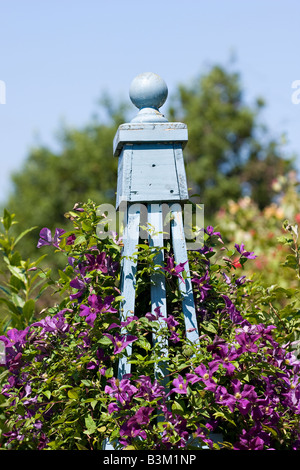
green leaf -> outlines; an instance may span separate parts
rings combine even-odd
[[[30,300],[26,301],[23,307],[23,314],[27,320],[31,320],[29,319],[33,316],[35,309],[35,301],[32,299],[28,299]]]
[[[84,221],[83,220],[82,225],[83,230],[87,231],[91,231],[93,227],[92,228],[92,223],[89,221]]]
[[[15,240],[12,246],[13,249],[17,244],[24,236],[37,228],[36,226],[34,227],[30,227],[32,228],[27,229],[24,231],[19,235],[18,236]]]
[[[113,377],[114,373],[114,371],[112,367],[110,368],[108,368],[105,372],[105,377],[109,378]]]
[[[90,435],[94,433],[95,432],[97,428],[96,424],[91,416],[92,415],[88,415],[85,419],[85,425],[87,429],[83,432]]]
[[[2,221],[4,227],[7,232],[10,228],[12,223],[12,217],[10,213],[5,209],[4,210],[4,215]]]
[[[215,334],[217,334],[217,330],[216,329],[213,325],[212,323],[204,323],[200,326],[207,331],[211,332]]]
[[[43,391],[43,393],[49,400],[51,396],[51,391],[49,390],[45,390],[47,391]]]
[[[70,280],[70,279],[65,272],[59,269],[58,271],[61,278],[62,279],[67,282],[71,281]]]
[[[99,339],[97,343],[100,344],[105,345],[107,345],[113,342],[108,338],[109,337],[104,336],[103,337]]]
[[[172,411],[173,411],[178,414],[181,415],[185,414],[184,413],[184,409],[182,405],[178,401],[174,401],[174,403],[172,405]]]
[[[73,246],[77,246],[78,245],[86,242],[86,238],[85,235],[79,235],[76,239],[73,244]]]
[[[74,389],[68,390],[68,396],[69,398],[77,400],[79,397],[78,393],[77,393],[76,389],[72,388]]]
[[[0,298],[0,303],[5,303],[10,311],[18,315],[20,314],[20,312],[18,308],[11,302],[6,299],[2,298]]]
[[[26,281],[26,277],[24,273],[23,269],[21,269],[15,266],[8,265],[8,268],[11,273],[20,280],[25,283]]]
[[[77,442],[75,442],[76,446],[77,446],[78,450],[88,450],[86,447],[82,445]]]

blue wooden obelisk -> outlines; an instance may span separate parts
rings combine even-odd
[[[154,73],[142,73],[132,81],[129,93],[131,101],[139,110],[138,114],[128,123],[120,125],[114,138],[113,147],[114,156],[118,158],[118,174],[116,207],[124,216],[123,240],[124,244],[121,273],[121,294],[123,298],[120,309],[120,316],[122,321],[135,314],[135,299],[137,260],[136,252],[139,241],[141,212],[146,207],[148,226],[152,228],[149,232],[149,244],[157,249],[155,264],[159,267],[164,267],[163,206],[168,205],[170,216],[170,234],[176,264],[185,263],[186,278],[178,279],[185,322],[186,336],[193,343],[197,343],[199,338],[192,287],[190,276],[182,212],[182,205],[189,200],[183,154],[183,149],[188,139],[187,126],[182,123],[170,123],[158,109],[165,103],[168,93],[167,86],[160,76]],[[163,319],[168,315],[164,272],[159,268],[152,274],[151,285],[151,310],[153,314],[158,306],[162,315],[160,320],[162,327],[166,327]],[[163,358],[167,358],[168,344],[159,334],[152,341],[159,342],[162,361],[153,372],[160,383],[165,384],[166,363]],[[132,345],[126,347],[126,355],[119,360],[118,379],[131,372],[131,365],[128,360],[132,355]],[[106,442],[105,449],[113,449],[112,443]]]
[[[139,242],[141,207],[147,207],[148,225],[153,228],[148,238],[151,246],[162,248],[164,243],[163,238],[163,217],[162,204],[168,204],[171,216],[171,238],[176,264],[185,263],[186,278],[178,280],[181,293],[187,338],[194,343],[198,341],[198,333],[192,287],[190,277],[182,215],[182,204],[188,200],[188,193],[183,154],[183,149],[188,139],[187,126],[182,123],[170,123],[158,110],[165,103],[168,93],[167,86],[159,75],[152,73],[142,73],[132,81],[129,92],[131,101],[139,110],[137,116],[129,123],[120,125],[114,139],[113,147],[114,155],[119,159],[116,209],[125,205],[124,251],[121,278],[121,294],[124,298],[121,307],[121,316],[123,320],[135,312],[135,279],[137,259],[132,256],[137,251],[136,246]],[[160,269],[152,275],[151,296],[151,305],[152,313],[158,306],[164,318],[167,318],[165,278]],[[124,356],[119,363],[119,378],[130,371],[130,365]],[[156,264],[163,267],[164,260],[163,249],[157,252]],[[158,368],[155,372],[157,376],[163,374],[163,369]],[[167,344],[162,344],[162,354],[167,352]],[[126,355],[131,356],[132,348],[128,345]],[[162,341],[159,336],[153,341]]]
[[[155,73],[144,73],[137,76],[132,82],[130,88],[130,99],[139,110],[137,115],[131,122],[120,125],[115,136],[113,146],[114,156],[118,158],[117,209],[124,214],[124,223],[123,240],[124,244],[121,273],[121,294],[123,298],[120,308],[120,318],[124,320],[135,313],[135,300],[137,261],[137,247],[139,243],[141,214],[145,208],[148,224],[150,228],[148,236],[150,245],[156,248],[155,264],[158,268],[153,274],[151,280],[151,310],[153,314],[158,306],[164,319],[168,317],[165,281],[165,276],[161,269],[164,265],[163,206],[167,205],[170,216],[170,227],[171,241],[176,265],[184,262],[186,276],[178,280],[185,322],[186,338],[195,344],[199,344],[199,333],[197,325],[195,307],[189,268],[182,211],[184,203],[188,201],[188,193],[183,154],[183,149],[188,140],[187,126],[182,123],[170,123],[158,110],[165,103],[168,93],[166,83]],[[159,343],[162,361],[153,372],[161,384],[167,385],[168,379],[164,380],[167,369],[166,361],[168,352],[168,344],[159,333],[152,340]],[[118,373],[119,379],[131,371],[130,357],[132,357],[132,348],[130,344],[126,349],[126,355],[119,360]],[[114,450],[114,444],[105,439],[103,446],[104,450]],[[211,438],[216,442],[222,441],[222,435],[212,433]],[[160,324],[165,327],[163,319]],[[199,448],[208,448],[200,445]]]

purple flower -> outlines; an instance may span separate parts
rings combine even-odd
[[[252,403],[256,402],[257,396],[254,386],[247,384],[244,385],[243,390],[242,389],[242,385],[240,381],[236,379],[234,379],[231,383],[232,385],[234,396],[237,401],[237,406],[240,412],[244,415],[248,413],[250,409]]]
[[[222,238],[220,232],[215,232],[213,227],[211,226],[207,226],[207,229],[206,227],[205,233],[209,235],[210,236],[218,236],[222,241]]]
[[[159,397],[164,397],[165,395],[165,389],[161,384],[160,386],[156,379],[154,380],[153,385],[150,378],[151,377],[147,376],[141,375],[136,381],[138,385],[138,391],[135,396],[143,398],[145,400],[149,401],[149,402]]]
[[[52,239],[52,235],[50,229],[45,227],[45,228],[41,229],[39,236],[40,236],[39,241],[38,239],[37,247],[39,248],[46,245],[52,245],[58,248],[59,248],[59,244],[61,236],[66,232],[64,231],[66,230],[57,228],[56,227],[54,236]]]
[[[235,324],[243,323],[244,324],[248,324],[250,323],[246,320],[244,320],[242,316],[233,303],[226,295],[222,295],[223,298],[225,302],[225,309],[227,312],[232,322]]]
[[[9,329],[6,335],[7,336],[0,336],[0,341],[1,339],[4,343],[5,347],[8,348],[15,347],[16,351],[21,351],[22,347],[26,342],[27,335],[29,331],[29,327],[27,327],[23,330],[19,330],[15,328]]]
[[[114,275],[116,271],[117,271],[119,267],[119,263],[117,262],[113,262],[111,257],[107,256],[105,252],[101,252],[100,254],[95,256],[90,254],[85,255],[87,259],[88,263],[87,268],[88,271],[96,270],[100,271],[105,274]]]
[[[126,436],[130,438],[134,438],[138,436],[145,440],[147,437],[146,431],[141,428],[141,425],[148,426],[150,419],[150,415],[155,408],[142,406],[135,414],[135,415],[130,418],[121,426],[120,431],[120,437]]]
[[[160,310],[160,308],[159,306],[154,309],[154,313],[149,312],[145,314],[145,316],[148,320],[153,321],[155,321],[162,317],[163,317],[163,315]]]
[[[115,403],[109,403],[108,408],[108,413],[111,414],[115,412],[119,411],[119,408],[117,404]]]
[[[208,271],[206,271],[205,275],[199,278],[197,277],[192,278],[192,282],[193,282],[198,285],[199,290],[202,301],[203,300],[207,297],[208,291],[211,290],[211,286],[208,281],[209,281],[209,275]]]
[[[248,432],[247,432],[243,429],[239,442],[234,445],[234,450],[263,450],[264,448],[264,440],[258,436],[254,437]]]
[[[163,318],[163,319],[167,324],[168,328],[171,333],[170,340],[171,341],[175,343],[179,342],[180,340],[178,335],[175,331],[175,327],[180,324],[179,323],[179,322],[175,320],[175,318],[171,315],[169,315],[168,318]]]
[[[184,271],[185,269],[184,267],[187,262],[187,261],[183,263],[178,263],[180,264],[176,265],[175,264],[173,257],[168,257],[166,263],[167,261],[167,266],[164,268],[162,269],[174,276],[179,277],[183,282],[183,279],[180,273]]]
[[[235,347],[229,345],[225,343],[226,344],[220,344],[216,351],[214,352],[213,357],[214,361],[213,362],[217,364],[222,364],[222,366],[226,369],[228,374],[230,375],[234,372],[236,368],[234,364],[233,365],[231,361],[235,361],[239,356],[238,352],[236,351]]]
[[[70,282],[70,287],[71,287],[77,290],[78,291],[70,295],[70,299],[72,300],[80,298],[83,294],[87,286],[87,284],[88,280],[84,278],[76,277]]]
[[[80,307],[81,313],[78,315],[86,317],[86,321],[90,326],[94,327],[94,322],[98,314],[105,312],[115,313],[118,311],[114,308],[110,306],[115,297],[112,296],[107,296],[102,302],[102,298],[96,295],[97,294],[93,294],[88,297],[89,306],[81,304]]]
[[[122,335],[117,334],[113,336],[107,333],[104,333],[105,336],[109,338],[112,342],[114,346],[114,354],[118,354],[130,344],[137,340],[139,338],[138,337],[131,335],[126,335],[120,336]]]
[[[76,235],[75,234],[71,234],[71,235],[67,237],[66,241],[66,245],[73,245],[76,238]]]
[[[130,402],[133,395],[139,390],[130,383],[129,379],[124,379],[120,380],[113,377],[107,381],[111,384],[105,386],[104,392],[108,394],[113,397],[123,405]]]
[[[175,387],[169,392],[171,393],[175,392],[181,394],[187,394],[187,387],[185,382],[184,381],[183,377],[179,374],[177,378],[173,380],[172,385]]]
[[[255,341],[260,338],[260,334],[251,334],[244,332],[241,333],[235,336],[236,341],[240,344],[240,347],[237,351],[238,354],[241,354],[245,352],[250,352],[257,353],[258,349],[258,347]]]
[[[215,395],[216,403],[220,403],[219,404],[228,406],[228,407],[232,413],[233,412],[235,407],[236,399],[234,396],[227,391],[226,387],[222,386],[218,386],[216,390]]]
[[[195,368],[194,372],[201,377],[201,379],[205,385],[206,390],[213,391],[215,391],[217,387],[216,383],[213,379],[213,373],[217,371],[219,366],[218,364],[212,361],[212,362],[207,365],[209,366],[208,370],[204,364],[200,364],[199,366]]]
[[[65,320],[64,316],[64,312],[67,311],[72,312],[72,310],[70,309],[64,309],[56,314],[54,317],[48,316],[41,320],[32,324],[32,326],[38,327],[42,327],[42,330],[39,335],[44,336],[46,332],[51,333],[64,333],[69,331],[69,325]]]
[[[241,257],[249,259],[254,259],[258,257],[253,253],[255,252],[251,252],[245,251],[245,245],[243,244],[240,245],[236,244],[234,245],[238,252],[240,253]]]

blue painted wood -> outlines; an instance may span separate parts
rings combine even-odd
[[[123,238],[124,242],[122,265],[121,294],[124,298],[120,306],[120,317],[123,322],[130,316],[133,316],[135,311],[135,298],[136,280],[137,258],[134,254],[137,250],[137,245],[139,241],[140,204],[133,204],[128,207],[127,214],[125,214],[127,222],[124,229],[124,234]],[[130,373],[131,368],[125,356],[122,356],[119,361],[118,374],[120,380],[124,374]],[[127,357],[130,357],[132,352],[132,345],[130,344],[125,349]],[[121,329],[122,334],[126,334],[126,328]]]
[[[130,202],[163,202],[181,201],[183,202],[188,200],[188,191],[182,149],[180,144],[168,143],[169,144],[154,143],[138,144],[125,144],[119,156],[117,198],[116,205],[117,209],[123,201]]]
[[[159,111],[167,96],[167,88],[163,80],[155,74],[145,73],[137,77],[133,82],[130,89],[130,98],[139,109],[138,115],[129,123],[122,124],[116,133],[113,144],[113,153],[118,159],[118,181],[116,207],[122,210],[122,203],[129,203],[124,234],[124,245],[121,284],[121,294],[124,298],[121,307],[120,315],[123,320],[134,314],[137,260],[134,256],[139,239],[139,226],[142,207],[139,203],[148,203],[148,224],[153,227],[153,231],[149,236],[149,244],[158,249],[155,261],[157,266],[151,277],[151,310],[153,314],[158,306],[163,317],[158,320],[164,328],[167,315],[167,306],[165,277],[161,269],[164,263],[163,246],[163,202],[168,203],[171,211],[171,235],[174,254],[176,264],[184,263],[186,277],[178,280],[182,299],[182,306],[185,320],[186,336],[192,343],[198,344],[199,336],[186,246],[181,203],[188,200],[188,191],[182,150],[188,139],[187,126],[181,123],[169,123]],[[120,359],[118,373],[120,379],[131,370],[127,357],[131,355],[133,347],[129,346],[125,349],[127,356]],[[154,345],[159,345],[162,359],[168,355],[168,343],[159,332],[153,338]],[[167,384],[167,361],[161,361],[154,370],[155,377]],[[104,448],[112,449],[114,444],[106,441]]]
[[[136,107],[140,110],[137,116],[132,120],[139,122],[155,122],[168,121],[159,111],[159,109],[164,103],[168,94],[168,89],[166,84],[160,76],[151,72],[147,72],[139,75],[133,80],[130,86],[129,95],[131,100]]]
[[[171,220],[171,227],[173,248],[176,264],[185,263],[186,279],[179,279],[179,287],[182,297],[182,306],[184,315],[186,331],[186,336],[191,342],[195,344],[199,342],[199,334],[196,315],[193,293],[188,260],[182,215],[182,209],[180,204],[173,203],[175,204],[170,205],[170,210],[172,215]]]
[[[153,145],[149,144],[141,145],[135,144],[133,148],[131,177],[130,196],[130,201],[146,201],[180,200],[179,186],[174,159],[174,154],[173,145],[163,145],[157,144]]]
[[[113,153],[117,158],[120,154],[124,145],[138,143],[176,143],[181,145],[183,149],[188,140],[188,134],[187,125],[183,123],[172,123],[168,122],[166,123],[129,123],[121,124],[118,129],[114,138],[113,145]]]
[[[162,249],[157,252],[153,262],[157,265],[156,271],[151,278],[151,311],[153,315],[156,315],[156,309],[159,308],[161,316],[157,321],[161,328],[165,328],[167,323],[163,320],[167,318],[167,305],[165,281],[165,276],[161,269],[164,265],[164,254],[163,249],[164,245],[163,232],[163,219],[162,204],[150,204],[148,207],[149,240],[150,247],[151,246]],[[168,380],[166,376],[167,374],[167,363],[164,361],[156,365],[154,373],[156,378],[159,379],[162,384],[166,386]],[[158,334],[159,335],[153,335],[153,344],[159,346],[161,357],[167,358],[168,352],[168,343],[165,338]]]

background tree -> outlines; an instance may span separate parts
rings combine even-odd
[[[60,130],[59,140],[61,151],[56,153],[44,146],[33,148],[30,152],[21,170],[12,175],[13,190],[6,205],[16,216],[19,231],[29,227],[37,227],[23,241],[22,249],[24,254],[32,256],[34,250],[36,254],[36,245],[40,228],[47,227],[54,231],[55,227],[68,228],[68,222],[65,214],[76,204],[86,202],[89,198],[99,204],[103,202],[114,203],[115,199],[117,168],[118,160],[112,156],[112,145],[114,136],[118,126],[125,120],[126,107],[121,103],[115,105],[109,97],[105,96],[101,101],[101,109],[106,112],[108,119],[103,118],[103,123],[96,119],[81,129],[74,129],[64,128]]]
[[[166,114],[170,120],[178,120],[187,123],[189,132],[189,140],[185,154],[188,183],[192,193],[200,193],[199,201],[205,204],[205,213],[206,223],[211,222],[215,214],[227,200],[238,200],[245,192],[250,195],[261,209],[270,203],[274,194],[271,183],[277,175],[285,174],[292,166],[292,162],[284,157],[280,143],[269,138],[267,132],[259,122],[259,113],[264,105],[262,100],[258,100],[254,106],[246,105],[238,73],[228,71],[219,66],[214,66],[207,73],[203,74],[191,85],[180,85],[172,104]],[[86,202],[89,198],[99,204],[105,202],[114,203],[117,177],[117,159],[112,156],[112,144],[114,135],[119,124],[128,120],[126,107],[105,97],[101,103],[109,116],[108,120],[95,119],[81,129],[62,129],[60,139],[61,151],[56,153],[44,146],[34,148],[29,154],[22,169],[13,175],[13,191],[7,202],[6,207],[17,215],[20,231],[32,226],[38,226],[27,238],[22,247],[25,253],[31,254],[35,249],[39,231],[42,227],[46,226],[53,230],[57,226],[64,228],[68,222],[63,215],[72,208],[75,203]]]
[[[266,126],[260,124],[259,117],[264,104],[263,99],[257,99],[253,107],[245,103],[239,74],[235,72],[230,72],[219,66],[214,66],[207,74],[203,74],[190,85],[180,85],[173,106],[170,110],[171,119],[187,122],[189,133],[189,141],[185,151],[187,175],[192,190],[200,195],[200,201],[205,204],[205,215],[210,219],[228,199],[236,200],[247,193],[261,209],[270,203],[275,194],[272,188],[272,181],[279,175],[286,174],[292,167],[292,160],[285,158],[280,143],[269,138]]]

